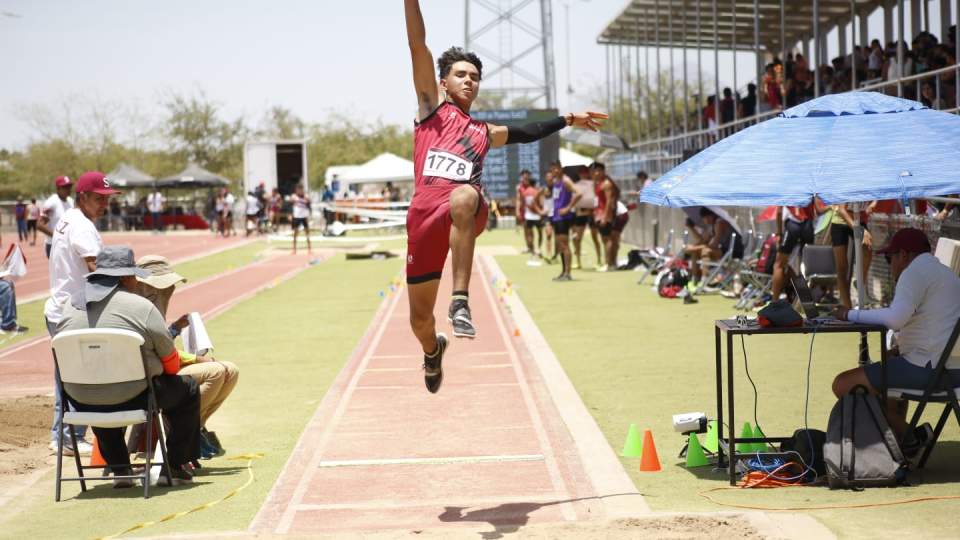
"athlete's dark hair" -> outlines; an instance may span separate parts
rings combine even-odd
[[[594,161],[590,166],[591,169],[597,169],[605,171],[605,164],[601,162],[597,161]]]
[[[707,207],[703,206],[699,209],[699,213],[700,217],[705,217],[710,216],[717,217],[716,213],[711,210]]]
[[[554,160],[556,161],[551,161],[549,164],[550,167],[554,167],[554,166],[562,169],[563,168],[561,162],[558,160]]]
[[[520,171],[520,175],[524,175],[525,174],[533,176],[530,170],[528,169],[523,169]]]
[[[462,48],[458,47],[451,47],[444,52],[437,60],[437,64],[439,72],[439,78],[443,79],[448,75],[453,64],[459,61],[465,61],[474,65],[478,72],[482,80],[482,63],[479,58],[475,53],[466,51]]]

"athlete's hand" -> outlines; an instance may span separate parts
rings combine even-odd
[[[570,213],[571,209],[568,207],[562,207],[559,212],[561,216],[564,216]]]
[[[592,131],[597,131],[602,127],[604,122],[609,116],[605,113],[586,111],[588,112],[576,113],[568,113],[566,117],[569,126],[589,129]]]
[[[189,314],[183,315],[172,324],[178,331],[182,331],[185,327],[189,326]]]

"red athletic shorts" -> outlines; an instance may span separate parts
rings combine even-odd
[[[406,272],[408,284],[416,284],[440,278],[449,248],[449,239],[452,223],[449,202],[452,191],[464,184],[439,180],[434,184],[417,186],[407,214],[406,226],[408,241]],[[480,195],[475,218],[475,232],[478,237],[485,229],[488,216],[488,208],[484,198]]]

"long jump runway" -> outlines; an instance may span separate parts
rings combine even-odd
[[[444,383],[438,394],[430,394],[424,387],[419,346],[410,333],[407,320],[408,303],[405,289],[386,299],[360,345],[319,406],[267,500],[250,527],[255,533],[304,535],[382,530],[418,530],[431,528],[515,530],[528,523],[571,521],[642,514],[649,511],[574,391],[557,391],[569,383],[561,368],[545,377],[523,339],[524,333],[540,335],[530,320],[520,332],[490,286],[496,264],[487,259],[474,265],[471,306],[479,337],[474,341],[453,339],[444,361]],[[451,287],[447,268],[437,308],[438,326],[450,335],[445,313]],[[559,409],[553,397],[564,395],[566,400]]]
[[[274,256],[240,268],[212,276],[204,280],[180,286],[170,301],[169,316],[196,311],[207,320],[221,313],[238,302],[277,282],[291,277],[308,266],[308,261],[313,258],[325,258],[328,254],[312,255],[284,255]],[[53,366],[49,338],[44,331],[43,335],[4,350],[0,351],[0,397],[17,397],[53,392]]]

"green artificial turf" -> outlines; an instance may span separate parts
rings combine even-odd
[[[644,287],[636,283],[640,273],[574,271],[575,282],[555,283],[550,280],[558,267],[528,267],[526,256],[498,256],[499,262],[615,451],[621,452],[630,423],[652,431],[663,470],[655,473],[638,472],[639,459],[620,459],[654,511],[715,511],[732,509],[708,502],[697,492],[727,485],[725,476],[706,468],[686,469],[677,455],[686,439],[672,430],[671,415],[699,411],[716,418],[716,400],[713,320],[734,315],[733,301],[717,296],[703,296],[697,305],[685,305],[679,300],[662,299],[651,290],[649,277]],[[758,421],[768,436],[787,436],[805,424],[804,411],[810,336],[758,336],[745,338],[749,369],[758,390]],[[924,472],[910,476],[913,486],[893,489],[875,488],[863,492],[831,491],[825,487],[724,491],[714,495],[728,503],[777,507],[879,503],[916,497],[957,495],[960,476],[960,435],[952,417]],[[957,537],[957,526],[947,516],[960,505],[958,500],[862,509],[822,510],[809,512],[841,537],[890,537],[912,535],[927,538]],[[835,399],[829,389],[836,372],[856,366],[858,338],[850,335],[816,336],[810,375],[809,427],[824,430]],[[754,395],[744,369],[744,355],[739,339],[735,340],[736,430],[739,435],[744,421],[753,422]],[[925,417],[934,423],[943,407],[935,406]],[[871,337],[872,357],[877,358],[878,339]]]
[[[247,528],[266,497],[296,443],[299,434],[367,328],[382,299],[378,292],[387,289],[402,267],[397,259],[383,260],[347,261],[342,257],[338,257],[304,270],[301,274],[242,303],[209,323],[208,329],[217,345],[216,357],[234,362],[241,368],[240,382],[232,395],[208,423],[208,428],[217,432],[228,453],[224,457],[202,462],[205,468],[192,486],[155,489],[150,500],[143,501],[140,490],[114,490],[106,483],[81,496],[75,483],[66,484],[63,503],[53,503],[53,474],[48,474],[24,495],[31,503],[9,522],[0,524],[0,538],[90,538],[117,533],[138,523],[153,520],[221,498],[247,481],[246,461],[227,458],[248,453],[264,453],[253,464],[255,482],[240,493],[217,506],[139,531],[132,536],[239,530]],[[347,274],[350,286],[343,286]]]

